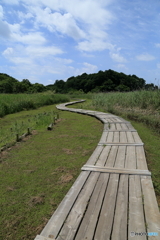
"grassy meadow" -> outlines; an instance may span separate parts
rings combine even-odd
[[[24,110],[35,109],[42,106],[54,104],[58,103],[67,102],[70,100],[68,96],[66,95],[59,94],[55,94],[51,92],[45,92],[45,93],[25,94],[0,94],[0,117],[4,117],[5,115],[14,113],[19,112]]]
[[[83,164],[85,164],[95,148],[100,138],[103,128],[102,123],[91,117],[63,111],[59,113],[59,118],[52,131],[47,131],[48,122],[38,128],[35,128],[31,136],[26,137],[24,140],[18,143],[13,147],[9,148],[8,151],[1,152],[0,164],[1,186],[0,190],[1,220],[1,224],[0,239],[11,240],[33,240],[37,234],[39,234],[79,174]],[[8,115],[1,119],[1,125],[9,126],[16,120],[28,121],[28,119],[43,113],[56,112],[55,105],[50,105],[33,110],[25,111]]]
[[[100,108],[104,111],[106,111],[110,112],[114,114],[121,115],[130,119],[133,120],[144,123],[157,132],[160,133],[160,90],[155,90],[157,91],[143,91],[129,92],[123,93],[119,92],[113,93],[105,93],[97,94],[93,95],[92,99],[92,103],[91,105],[97,109],[101,109]]]
[[[13,139],[9,139],[14,132],[14,138],[17,131],[21,134],[26,131],[29,126],[33,133],[7,150],[0,153],[0,164],[1,186],[0,190],[1,220],[1,226],[0,239],[11,240],[33,240],[36,235],[40,233],[67,192],[79,174],[82,166],[88,159],[99,142],[103,129],[103,124],[95,118],[79,114],[56,110],[55,104],[59,102],[65,102],[70,100],[67,95],[60,95],[48,93],[40,94],[18,94],[16,95],[0,94],[0,109],[4,110],[6,105],[8,110],[0,117],[0,147]],[[126,93],[86,94],[71,94],[70,97],[88,99],[86,102],[73,105],[71,107],[88,109],[100,111],[116,113],[127,119],[132,119],[131,123],[138,131],[141,138],[144,143],[148,166],[150,171],[152,171],[152,177],[159,205],[160,205],[160,173],[160,151],[159,147],[160,143],[160,136],[158,132],[160,108],[160,104],[158,104],[160,92],[141,92]],[[47,131],[47,126],[58,113],[59,118],[54,126],[52,131]],[[18,108],[22,100],[34,103],[27,107]],[[144,96],[146,96],[146,105],[142,104]],[[142,95],[139,99],[137,102],[138,95]],[[51,106],[53,100],[57,101]],[[14,111],[12,106],[17,106]],[[153,118],[156,124],[152,124]],[[148,122],[144,120],[149,118]],[[142,117],[136,118],[137,115]],[[8,140],[4,138],[8,136]],[[148,126],[152,127],[149,130]]]

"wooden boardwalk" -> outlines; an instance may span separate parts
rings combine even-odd
[[[57,109],[64,110],[84,114],[96,117],[104,123],[104,129],[99,143],[91,156],[83,167],[81,173],[51,218],[41,233],[34,239],[37,240],[98,240],[145,240],[160,239],[160,216],[151,177],[151,173],[148,170],[144,151],[143,144],[137,132],[130,123],[119,117],[111,114],[101,112],[70,108],[65,107],[71,103],[57,105]]]

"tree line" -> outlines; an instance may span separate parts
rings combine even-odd
[[[119,73],[110,69],[105,71],[99,71],[98,73],[90,74],[84,73],[81,75],[69,77],[67,81],[61,80],[56,80],[54,84],[52,84],[45,86],[42,84],[37,83],[33,84],[27,79],[24,79],[20,82],[16,79],[4,73],[0,73],[0,93],[29,93],[42,92],[50,90],[56,93],[69,93],[79,91],[86,93],[91,92],[101,92],[120,91],[124,92],[129,91],[133,91],[143,89],[150,90],[154,90],[159,88],[152,83],[147,85],[146,82],[143,78],[140,78],[135,75],[127,75],[123,73]]]
[[[20,82],[16,79],[6,74],[2,73],[0,73],[0,93],[30,93],[41,92],[46,91],[46,87],[42,84],[37,83],[33,84],[27,79],[24,79]]]
[[[62,80],[56,80],[54,84],[50,85],[47,86],[48,89],[60,93],[65,93],[72,92],[81,90],[85,93],[92,92],[101,92],[120,91],[122,92],[140,90],[140,89],[153,90],[158,89],[158,86],[154,85],[153,83],[149,84],[146,84],[146,81],[142,78],[140,78],[135,75],[127,75],[123,73],[119,73],[110,69],[109,70],[103,71],[99,71],[98,73],[90,74],[84,73],[81,75],[75,77],[75,76],[68,78],[66,82]]]

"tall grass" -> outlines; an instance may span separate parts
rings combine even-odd
[[[5,115],[21,111],[25,110],[34,109],[39,108],[37,107],[48,105],[64,102],[66,102],[70,100],[68,96],[67,95],[57,94],[53,94],[52,92],[48,92],[46,93],[26,94],[0,94],[0,117],[4,117]]]
[[[158,91],[141,91],[122,93],[123,92],[113,93],[102,93],[93,95],[92,102],[94,106],[101,107],[106,107],[115,106],[115,105],[128,108],[132,108],[137,107],[141,109],[146,109],[159,110],[160,112],[160,91],[156,90]]]
[[[141,91],[122,93],[106,93],[94,94],[92,98],[92,105],[97,109],[101,108],[99,109],[106,111],[119,115],[130,118],[131,120],[135,120],[140,122],[145,123],[149,126],[154,129],[159,133],[160,133],[160,90],[156,90],[158,91]]]

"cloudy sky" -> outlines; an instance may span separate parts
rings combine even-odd
[[[47,85],[61,79],[65,80],[70,77],[79,75],[85,72],[89,74],[110,69],[128,74],[134,74],[145,79],[147,83],[153,83],[160,86],[160,0],[54,0],[0,0],[0,72],[8,74],[20,80],[28,78],[32,83],[38,82]]]

